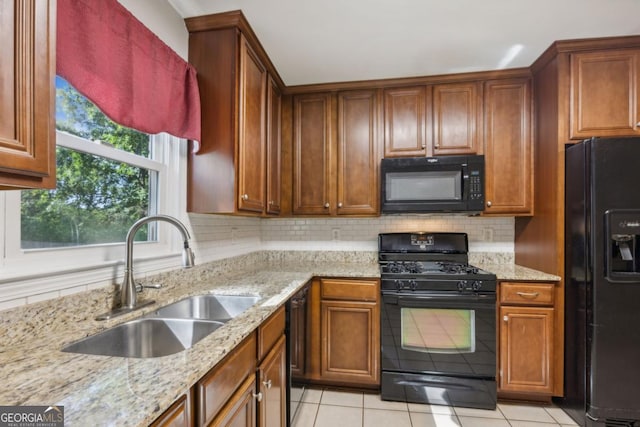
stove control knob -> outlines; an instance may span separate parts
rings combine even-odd
[[[458,281],[457,286],[458,290],[461,292],[467,289],[467,283],[469,283],[465,280],[460,280],[462,281]]]
[[[409,285],[410,289],[413,291],[415,291],[417,288],[417,282],[414,280],[410,280]]]
[[[399,291],[401,290],[403,286],[401,281],[397,279],[395,279],[394,282],[394,284],[397,290]]]
[[[482,286],[482,282],[480,281],[474,281],[472,285],[473,292],[474,291],[478,291],[480,290]]]

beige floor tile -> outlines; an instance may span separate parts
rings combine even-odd
[[[459,416],[458,418],[462,427],[510,427],[509,422],[505,419],[483,418],[475,417]]]
[[[499,404],[498,407],[509,421],[514,420],[527,421],[531,421],[543,423],[556,423],[556,422],[543,407],[526,405],[503,404]]]
[[[438,414],[422,412],[410,412],[410,416],[411,420],[413,426],[426,427],[460,427],[461,425],[458,419],[455,415],[442,414]]]
[[[364,394],[364,408],[380,409],[393,410],[408,411],[408,407],[406,402],[386,401],[381,400],[380,395],[368,394]]]
[[[324,390],[322,395],[321,404],[324,405],[332,405],[353,407],[362,408],[363,406],[363,393],[357,393],[337,391],[328,390]]]
[[[560,425],[556,423],[543,423],[531,421],[511,420],[509,420],[509,424],[510,423],[512,427],[559,427]]]
[[[315,427],[357,427],[363,425],[363,409],[353,407],[326,405],[320,405],[316,419]]]
[[[292,427],[314,427],[315,422],[317,413],[319,408],[319,404],[313,403],[300,403],[299,407],[292,424]]]
[[[364,408],[364,420],[363,425],[367,427],[412,427],[412,425],[409,412],[405,411],[398,411],[379,409],[374,409]]]
[[[502,419],[506,419],[502,413],[499,409],[491,410],[469,408],[455,407],[454,410],[456,415],[460,417],[461,416],[474,417],[483,418]]]
[[[554,420],[560,424],[567,425],[577,425],[573,419],[559,407],[547,407],[543,408],[554,418]]]
[[[441,405],[418,404],[412,403],[408,403],[409,412],[428,413],[448,415],[455,415],[454,410],[452,407]]]
[[[320,403],[321,398],[322,394],[322,390],[320,389],[306,389],[302,397],[302,402],[313,403]]]

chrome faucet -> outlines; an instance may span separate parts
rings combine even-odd
[[[133,275],[133,241],[136,233],[142,225],[146,224],[153,221],[162,221],[170,223],[180,230],[184,241],[183,245],[182,260],[182,264],[184,268],[189,268],[194,266],[194,255],[188,243],[190,236],[185,226],[178,220],[170,216],[164,215],[152,215],[140,219],[133,224],[126,235],[125,264],[124,278],[121,287],[121,302],[120,307],[97,317],[97,320],[105,320],[134,310],[154,303],[156,301],[148,301],[142,304],[138,304],[137,299],[137,291]]]

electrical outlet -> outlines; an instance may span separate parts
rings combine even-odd
[[[483,241],[488,242],[493,242],[494,238],[494,232],[493,228],[483,228],[482,233],[482,237]]]
[[[336,228],[332,229],[332,237],[333,241],[337,241],[340,240],[340,230],[339,228]]]

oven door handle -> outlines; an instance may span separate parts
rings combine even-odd
[[[409,308],[482,308],[495,309],[496,303],[496,297],[494,293],[490,295],[475,295],[435,296],[431,295],[427,296],[396,296],[386,295],[382,297],[385,304],[391,304]]]

